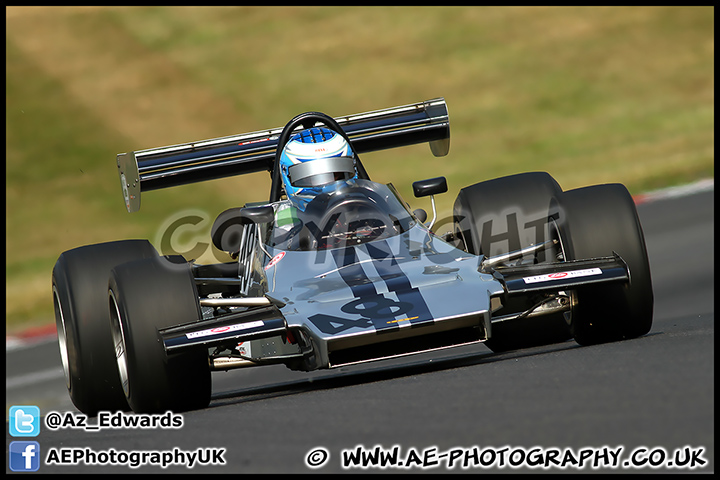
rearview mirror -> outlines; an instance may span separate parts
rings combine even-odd
[[[218,216],[213,225],[211,231],[211,238],[213,243],[219,250],[227,252],[237,252],[240,247],[244,225],[268,223],[274,220],[274,210],[272,206],[268,205],[262,206],[238,208],[232,208],[223,212]]]
[[[247,224],[251,223],[262,224],[271,222],[274,218],[274,210],[272,206],[268,205],[262,206],[240,208],[240,218],[242,223]]]
[[[447,192],[448,190],[446,179],[445,177],[438,177],[425,180],[417,181],[413,183],[413,192],[416,198],[431,196],[431,202],[433,214],[433,218],[427,226],[431,230],[437,218],[437,216],[434,195]],[[420,221],[424,223],[425,219]],[[425,218],[427,218],[427,214],[425,214]]]
[[[413,183],[413,190],[414,196],[418,198],[447,192],[448,190],[447,183],[445,177],[438,177],[425,180],[417,181]]]

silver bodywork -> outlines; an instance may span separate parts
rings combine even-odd
[[[449,118],[444,99],[440,98],[414,104],[337,118],[310,111],[291,120],[285,128],[120,154],[116,161],[126,207],[131,212],[140,208],[140,192],[264,170],[271,173],[272,184],[269,203],[237,220],[236,227],[241,229],[239,245],[225,250],[237,259],[236,276],[195,274],[202,316],[195,321],[158,330],[167,356],[193,349],[207,349],[211,368],[218,370],[280,362],[297,371],[328,368],[486,341],[492,337],[492,323],[572,311],[574,301],[571,289],[590,283],[630,281],[627,267],[619,256],[537,265],[523,263],[523,259],[547,248],[562,249],[556,240],[490,258],[469,254],[430,232],[435,218],[426,227],[390,187],[372,182],[357,157],[358,183],[367,187],[367,198],[361,193],[346,207],[350,213],[366,200],[382,219],[355,216],[353,234],[324,231],[304,240],[310,247],[275,241],[278,231],[266,217],[283,207],[277,153],[294,129],[320,122],[342,131],[357,153],[427,142],[436,157],[449,153]],[[502,312],[503,304],[516,295],[536,303],[520,311]],[[431,179],[424,184],[422,196],[447,191],[445,180]],[[216,224],[234,223],[232,208],[218,217]],[[328,211],[343,215],[342,205],[328,205]],[[331,223],[319,208],[319,224]],[[299,171],[301,177],[314,172]],[[329,245],[340,237],[342,243]]]
[[[286,303],[281,311],[290,329],[295,328],[307,335],[313,347],[315,367],[319,368],[338,366],[331,359],[331,354],[355,347],[367,347],[371,349],[373,344],[432,334],[459,328],[478,328],[478,340],[485,340],[490,329],[490,301],[504,292],[502,285],[490,275],[478,272],[478,258],[456,249],[432,234],[420,223],[404,234],[354,247],[318,252],[290,252],[266,271],[269,295]],[[368,352],[366,359],[373,359],[372,352]]]
[[[479,271],[484,257],[468,254],[435,235],[411,214],[392,186],[357,180],[353,185],[330,196],[346,207],[346,199],[371,198],[373,206],[406,226],[398,230],[385,226],[377,239],[371,239],[353,234],[330,246],[299,249],[290,247],[292,240],[275,244],[274,225],[244,225],[237,270],[245,274],[236,280],[227,279],[226,284],[237,283],[242,290],[230,299],[210,296],[198,300],[208,314],[202,323],[162,331],[168,353],[202,345],[211,348],[210,357],[214,368],[223,369],[267,363],[288,363],[291,368],[306,370],[327,368],[487,340],[491,333],[491,311],[500,307],[504,286],[490,273]],[[198,284],[222,283],[222,279],[197,279]],[[317,233],[318,238],[333,237],[336,233],[325,231]],[[215,326],[211,323],[224,318],[231,320]],[[306,222],[318,219],[306,214]]]
[[[558,243],[555,239],[493,258],[469,254],[434,234],[411,213],[392,186],[358,180],[330,195],[315,209],[319,212],[358,208],[357,199],[364,199],[376,209],[378,218],[360,217],[377,226],[381,216],[395,220],[396,229],[384,224],[373,231],[377,238],[367,237],[373,230],[360,221],[361,232],[320,228],[303,248],[273,222],[244,225],[237,270],[246,278],[230,279],[223,283],[243,286],[235,297],[200,297],[199,302],[207,314],[202,321],[160,331],[168,354],[185,349],[207,347],[213,369],[225,369],[281,362],[294,369],[311,370],[341,366],[486,341],[492,337],[492,323],[566,312],[572,309],[572,295],[564,290],[589,283],[627,281],[629,276],[622,259],[611,257],[568,262],[523,265],[522,260]],[[503,315],[503,302],[512,295],[534,295],[543,300],[525,311]],[[291,231],[297,234],[320,220],[312,214],[312,201]],[[198,284],[222,283],[222,279],[195,278]],[[322,243],[340,238],[340,243]],[[276,211],[287,205],[274,205]]]

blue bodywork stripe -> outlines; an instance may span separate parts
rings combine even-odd
[[[417,287],[412,287],[410,280],[400,267],[396,259],[392,253],[389,244],[385,241],[367,244],[367,249],[371,257],[374,260],[373,264],[378,272],[385,282],[389,290],[395,292],[400,302],[412,305],[411,310],[405,313],[403,318],[407,318],[412,327],[433,322],[433,318],[425,301],[422,295]]]
[[[364,245],[373,262],[374,266],[390,292],[394,292],[398,299],[397,301],[380,294],[358,260],[356,247],[330,250],[338,267],[341,277],[351,290],[356,300],[344,305],[342,309],[344,313],[359,315],[370,320],[378,333],[388,332],[397,330],[407,322],[413,327],[434,321],[432,316],[418,288],[413,287],[398,263],[386,241],[378,241]]]
[[[377,331],[400,328],[396,325],[388,324],[386,314],[389,310],[378,315],[378,309],[387,299],[378,293],[373,283],[367,276],[358,260],[355,247],[330,250],[339,269],[341,277],[351,290],[353,294],[358,300],[345,305],[341,309],[347,314],[358,314],[370,320]],[[369,313],[372,310],[374,314]]]

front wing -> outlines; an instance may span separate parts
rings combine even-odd
[[[627,283],[631,281],[626,263],[618,255],[585,260],[493,269],[492,275],[480,273],[481,266],[477,265],[458,273],[454,271],[455,280],[426,288],[413,289],[423,304],[433,306],[433,315],[413,324],[410,317],[389,321],[386,317],[375,319],[362,315],[362,324],[321,323],[308,321],[309,317],[332,319],[332,308],[342,309],[353,303],[345,300],[320,303],[298,303],[283,313],[284,303],[266,295],[265,305],[211,319],[161,330],[160,337],[168,355],[189,349],[229,346],[260,339],[279,338],[284,344],[291,337],[300,343],[293,349],[288,349],[285,359],[303,357],[310,369],[328,368],[485,341],[492,336],[493,314],[508,297],[539,294],[549,295],[578,288],[611,283]],[[466,281],[456,279],[464,276]],[[349,325],[359,328],[344,328]]]

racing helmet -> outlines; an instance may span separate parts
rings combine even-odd
[[[297,208],[304,212],[307,203],[321,193],[330,193],[350,180],[357,178],[356,157],[352,148],[346,139],[335,131],[322,127],[313,127],[302,131],[292,136],[282,150],[279,162],[281,176],[284,188],[288,198]]]

